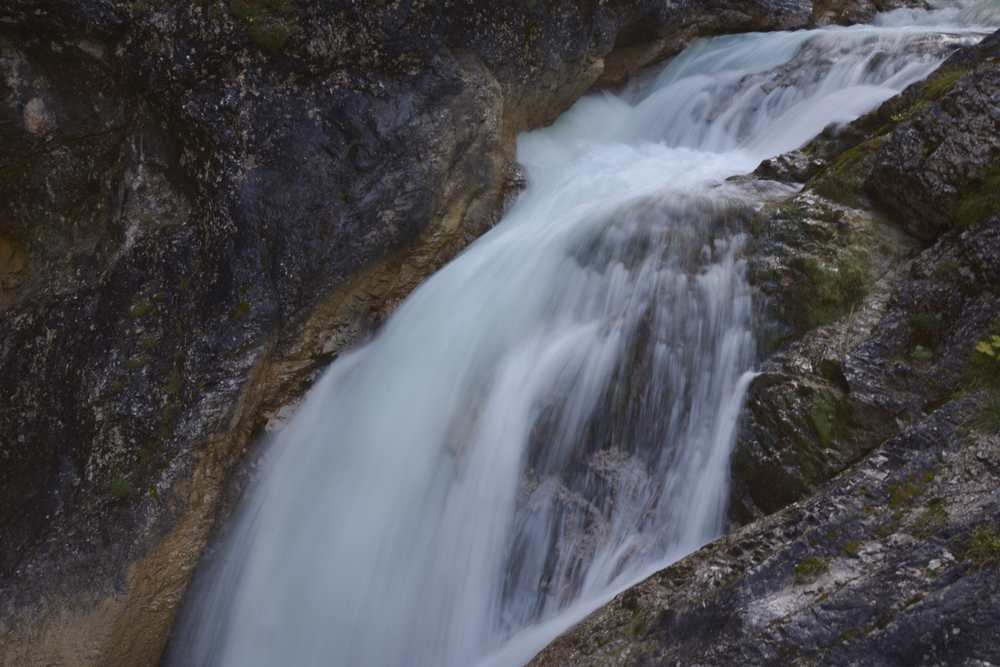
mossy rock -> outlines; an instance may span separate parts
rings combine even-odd
[[[794,573],[796,584],[803,585],[813,583],[829,571],[829,566],[826,560],[815,556],[804,559],[795,566]]]
[[[125,479],[121,477],[116,477],[111,480],[109,487],[109,492],[115,499],[124,499],[128,497],[132,494],[132,488],[130,483]]]
[[[809,491],[833,477],[860,454],[853,436],[855,414],[851,403],[835,389],[824,385],[803,384],[782,382],[779,375],[769,380],[765,375],[762,383],[752,387],[748,403],[750,422],[748,434],[741,438],[733,453],[731,475],[743,505],[735,509],[746,514],[751,505],[767,515],[806,495]]]
[[[793,316],[805,329],[811,329],[834,321],[849,311],[850,307],[860,302],[865,296],[869,279],[868,256],[863,250],[852,248],[845,250],[832,260],[826,261],[815,256],[795,256],[788,265],[800,275],[788,299]]]
[[[853,539],[845,543],[843,547],[843,552],[847,555],[853,558],[858,557],[862,543],[861,540]]]
[[[268,53],[277,54],[281,52],[289,39],[299,28],[295,13],[294,3],[290,0],[230,0],[229,6],[232,13],[245,27],[250,38],[255,44]]]
[[[927,102],[933,102],[943,97],[954,88],[958,81],[971,70],[965,67],[942,67],[929,77],[920,90],[922,101]]]
[[[142,299],[136,302],[129,308],[129,316],[134,319],[139,319],[151,314],[155,310],[155,305],[151,299]]]
[[[947,525],[948,518],[948,513],[945,508],[943,499],[939,498],[935,498],[930,501],[927,507],[917,518],[914,522],[909,532],[914,536],[921,539],[927,539],[942,529]]]
[[[911,333],[910,340],[915,346],[931,349],[935,349],[948,329],[947,323],[943,315],[938,312],[917,312],[909,316],[908,321]]]
[[[911,477],[902,482],[889,485],[887,489],[889,493],[888,506],[894,509],[904,509],[912,506],[919,497],[923,495],[926,489],[924,481],[916,477]]]
[[[1000,532],[995,525],[979,525],[974,529],[966,547],[964,555],[966,560],[979,567],[1000,566]]]
[[[1000,163],[994,163],[986,172],[982,180],[982,185],[976,190],[963,196],[959,202],[955,214],[955,224],[961,228],[973,228],[985,222],[992,217],[1000,214]]]
[[[995,392],[987,395],[981,400],[973,417],[972,426],[978,431],[985,434],[991,434],[1000,432],[1000,393]]]
[[[1000,395],[1000,317],[996,317],[982,337],[970,352],[966,368],[966,384],[973,389],[985,389],[990,395]]]
[[[5,274],[17,274],[23,272],[26,267],[27,261],[26,254],[22,246],[16,241],[12,239],[0,236],[0,275]]]
[[[834,201],[853,207],[862,206],[864,198],[863,188],[877,152],[888,138],[882,134],[844,151],[834,162],[819,174],[807,185],[808,188]]]
[[[230,310],[230,318],[236,321],[240,321],[246,318],[250,311],[250,304],[246,299],[242,299]]]
[[[829,393],[821,393],[814,399],[809,412],[809,418],[823,446],[828,447],[833,441],[837,415],[837,403]]]

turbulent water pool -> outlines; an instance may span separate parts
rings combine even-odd
[[[731,450],[741,404],[755,364],[754,317],[742,252],[752,199],[720,184],[728,177],[752,171],[762,160],[800,146],[831,124],[848,122],[933,71],[953,48],[981,36],[972,25],[990,18],[981,6],[883,15],[875,26],[732,36],[699,41],[659,71],[649,73],[619,95],[588,95],[551,127],[520,136],[517,150],[529,184],[499,225],[415,291],[371,342],[332,364],[288,426],[269,444],[261,481],[248,493],[220,558],[202,572],[172,646],[170,664],[239,666],[311,665],[415,666],[519,665],[586,613],[643,576],[712,540],[724,529]]]

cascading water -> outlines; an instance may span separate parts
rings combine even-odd
[[[173,665],[275,666],[279,665],[446,666],[521,664],[568,625],[630,583],[716,537],[723,528],[730,454],[737,418],[754,360],[750,293],[741,257],[748,202],[732,201],[718,181],[753,169],[761,160],[801,145],[831,123],[848,121],[933,71],[952,47],[979,38],[956,9],[888,15],[873,27],[734,36],[698,42],[658,73],[621,94],[585,97],[552,127],[520,137],[517,155],[528,173],[528,187],[500,224],[417,290],[369,344],[337,360],[313,390],[291,423],[270,444],[261,481],[248,496],[221,558],[203,574],[170,652]]]

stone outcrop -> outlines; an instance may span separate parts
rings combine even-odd
[[[929,3],[919,0],[915,2],[909,2],[902,0],[815,0],[814,5],[814,20],[819,25],[825,25],[836,24],[845,25],[870,22],[877,13],[889,11],[904,7],[928,7]]]
[[[993,664],[1000,658],[1000,576],[1000,527],[996,518],[1000,510],[1000,441],[995,434],[962,430],[974,411],[974,401],[960,398],[920,420],[807,501],[801,501],[716,542],[622,594],[547,648],[530,665],[646,665],[685,664],[836,665]]]
[[[955,54],[932,76],[846,128],[829,132],[802,150],[762,165],[758,178],[806,182],[799,195],[763,208],[751,225],[750,277],[758,288],[770,355],[750,392],[745,422],[733,458],[732,523],[746,526],[623,593],[550,646],[531,664],[618,665],[669,664],[990,664],[998,661],[1000,534],[1000,291],[1000,218],[994,181],[997,147],[1000,33]]]
[[[805,26],[815,19],[807,0],[682,0],[671,2],[384,3],[294,0],[13,0],[0,7],[0,143],[0,311],[0,663],[24,665],[154,665],[180,599],[224,502],[230,472],[272,413],[297,395],[341,349],[366,335],[415,285],[493,223],[518,179],[511,160],[515,133],[548,122],[594,84],[613,83],[703,34]]]

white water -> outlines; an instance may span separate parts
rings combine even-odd
[[[270,445],[262,480],[245,501],[220,561],[205,572],[171,649],[175,665],[254,667],[519,665],[567,627],[627,585],[713,539],[723,529],[734,429],[754,361],[750,292],[741,255],[746,202],[727,201],[714,186],[723,178],[752,170],[761,160],[801,145],[832,122],[847,122],[932,71],[958,37],[962,14],[895,13],[874,27],[728,37],[698,42],[659,73],[621,95],[585,97],[552,127],[520,137],[517,155],[528,173],[528,187],[499,225],[412,294],[372,342],[333,363],[287,428]]]

